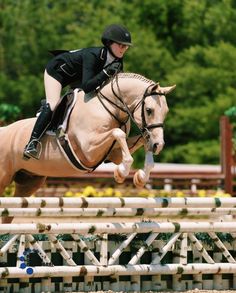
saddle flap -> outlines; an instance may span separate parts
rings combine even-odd
[[[72,110],[74,106],[76,101],[76,97],[78,90],[77,88],[76,90],[67,92],[60,100],[57,105],[54,111],[53,112],[52,118],[49,129],[50,130],[55,132],[58,128],[62,128],[63,126],[64,133],[67,129],[67,127],[70,115]]]

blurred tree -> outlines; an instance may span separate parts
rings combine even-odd
[[[11,123],[20,118],[20,109],[15,105],[8,104],[4,103],[0,104],[0,125],[3,126],[7,125],[7,124]]]

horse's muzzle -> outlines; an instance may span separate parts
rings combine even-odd
[[[149,150],[153,152],[152,153],[157,155],[158,154],[160,153],[163,148],[165,143],[164,142],[162,143],[156,143],[152,144],[151,150]]]
[[[159,139],[155,138],[155,139],[152,138],[151,133],[146,127],[144,132],[143,130],[143,136],[146,142],[146,144],[147,150],[151,152],[156,155],[160,153],[163,148],[165,143],[163,139],[161,138],[159,133]],[[161,132],[161,136],[162,138],[162,134]]]

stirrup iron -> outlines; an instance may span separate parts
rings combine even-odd
[[[30,160],[28,159],[33,158],[39,160],[40,157],[42,152],[42,144],[39,140],[35,139],[29,142],[29,143],[26,147],[23,154],[23,158],[26,160]]]

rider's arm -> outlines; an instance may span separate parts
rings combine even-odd
[[[89,52],[83,59],[82,80],[81,87],[84,91],[86,93],[90,92],[94,90],[110,77],[112,76],[116,73],[122,71],[123,67],[123,64],[122,59],[116,60],[112,63],[114,64],[109,64],[107,67],[103,68],[105,62],[100,57],[95,54],[91,52]],[[111,66],[116,64],[113,63],[117,63],[120,64],[119,68],[115,68],[118,66]]]
[[[82,80],[81,87],[84,91],[86,93],[93,91],[105,81],[110,77],[103,71],[103,63],[95,54],[91,53],[88,54],[90,55],[85,57],[87,58],[83,58]],[[101,70],[98,74],[99,68],[99,66]]]

